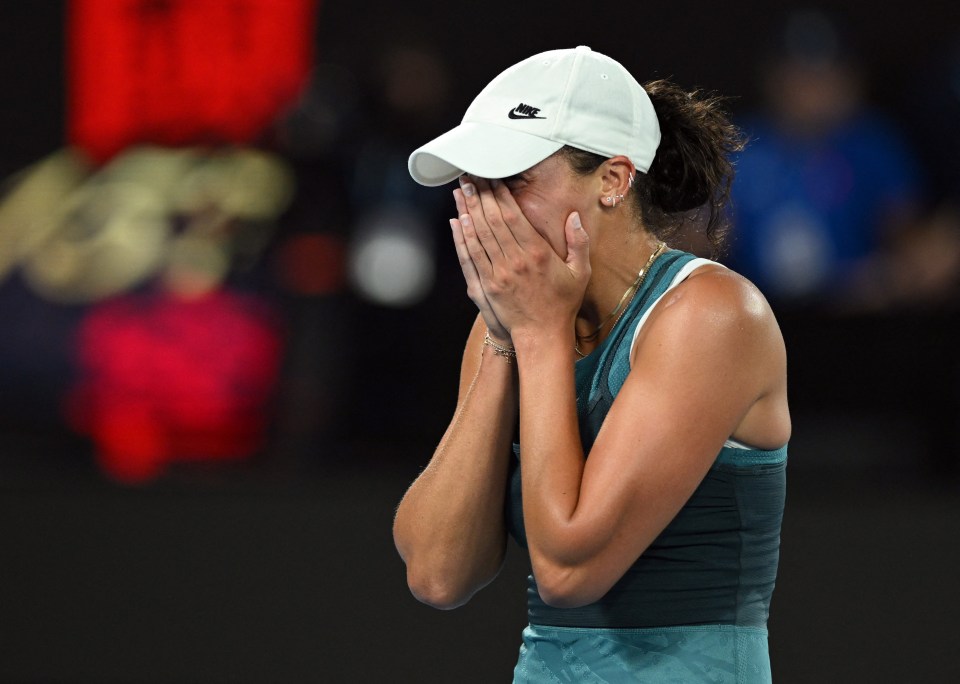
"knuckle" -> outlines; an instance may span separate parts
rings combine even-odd
[[[544,264],[546,261],[548,256],[546,251],[539,247],[534,247],[530,249],[529,254],[530,258],[535,264],[540,265]]]

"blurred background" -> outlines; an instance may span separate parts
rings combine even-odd
[[[960,602],[954,574],[960,561],[960,363],[956,354],[960,221],[960,21],[949,2],[836,0],[815,7],[787,2],[675,3],[608,7],[578,3],[349,2],[336,0],[0,0],[0,634],[0,682],[508,682],[524,625],[524,560],[513,545],[503,575],[463,609],[443,614],[410,598],[389,533],[394,506],[428,459],[453,410],[462,344],[473,318],[445,224],[453,206],[447,190],[420,188],[406,174],[406,157],[415,147],[457,123],[475,93],[505,67],[542,50],[586,44],[619,60],[642,81],[662,78],[721,94],[752,142],[738,158],[730,248],[719,258],[755,280],[773,304],[787,340],[794,424],[780,576],[770,622],[773,669],[777,682],[959,682],[954,621]],[[693,230],[674,243],[702,251],[702,238]]]

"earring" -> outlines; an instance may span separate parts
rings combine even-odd
[[[616,207],[618,202],[622,203],[624,199],[624,194],[618,194],[618,195],[606,197],[604,199],[605,202],[609,203],[611,207]]]
[[[634,180],[634,176],[631,172],[631,174],[628,174],[628,186],[632,188],[632,187]]]

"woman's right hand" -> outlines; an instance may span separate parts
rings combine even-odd
[[[453,192],[459,218],[449,219],[458,258],[467,286],[467,294],[477,307],[488,329],[490,337],[496,342],[503,345],[511,345],[511,334],[498,319],[482,287],[479,275],[467,249],[463,233],[463,226],[462,222],[471,220],[468,212],[462,190],[458,188]]]

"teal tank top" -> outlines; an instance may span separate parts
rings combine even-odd
[[[787,446],[769,451],[724,447],[700,485],[679,513],[605,596],[591,605],[570,609],[551,608],[541,600],[533,575],[528,578],[528,613],[530,625],[559,628],[669,628],[677,626],[732,626],[758,629],[764,636],[778,565],[781,523],[785,499],[785,473]],[[664,293],[679,270],[695,256],[679,251],[668,251],[655,262],[639,292],[607,339],[589,356],[577,362],[575,371],[579,424],[584,453],[588,454],[610,407],[627,376],[633,333],[643,313]],[[522,547],[527,548],[522,512],[520,447],[516,445],[505,512],[510,532]]]

